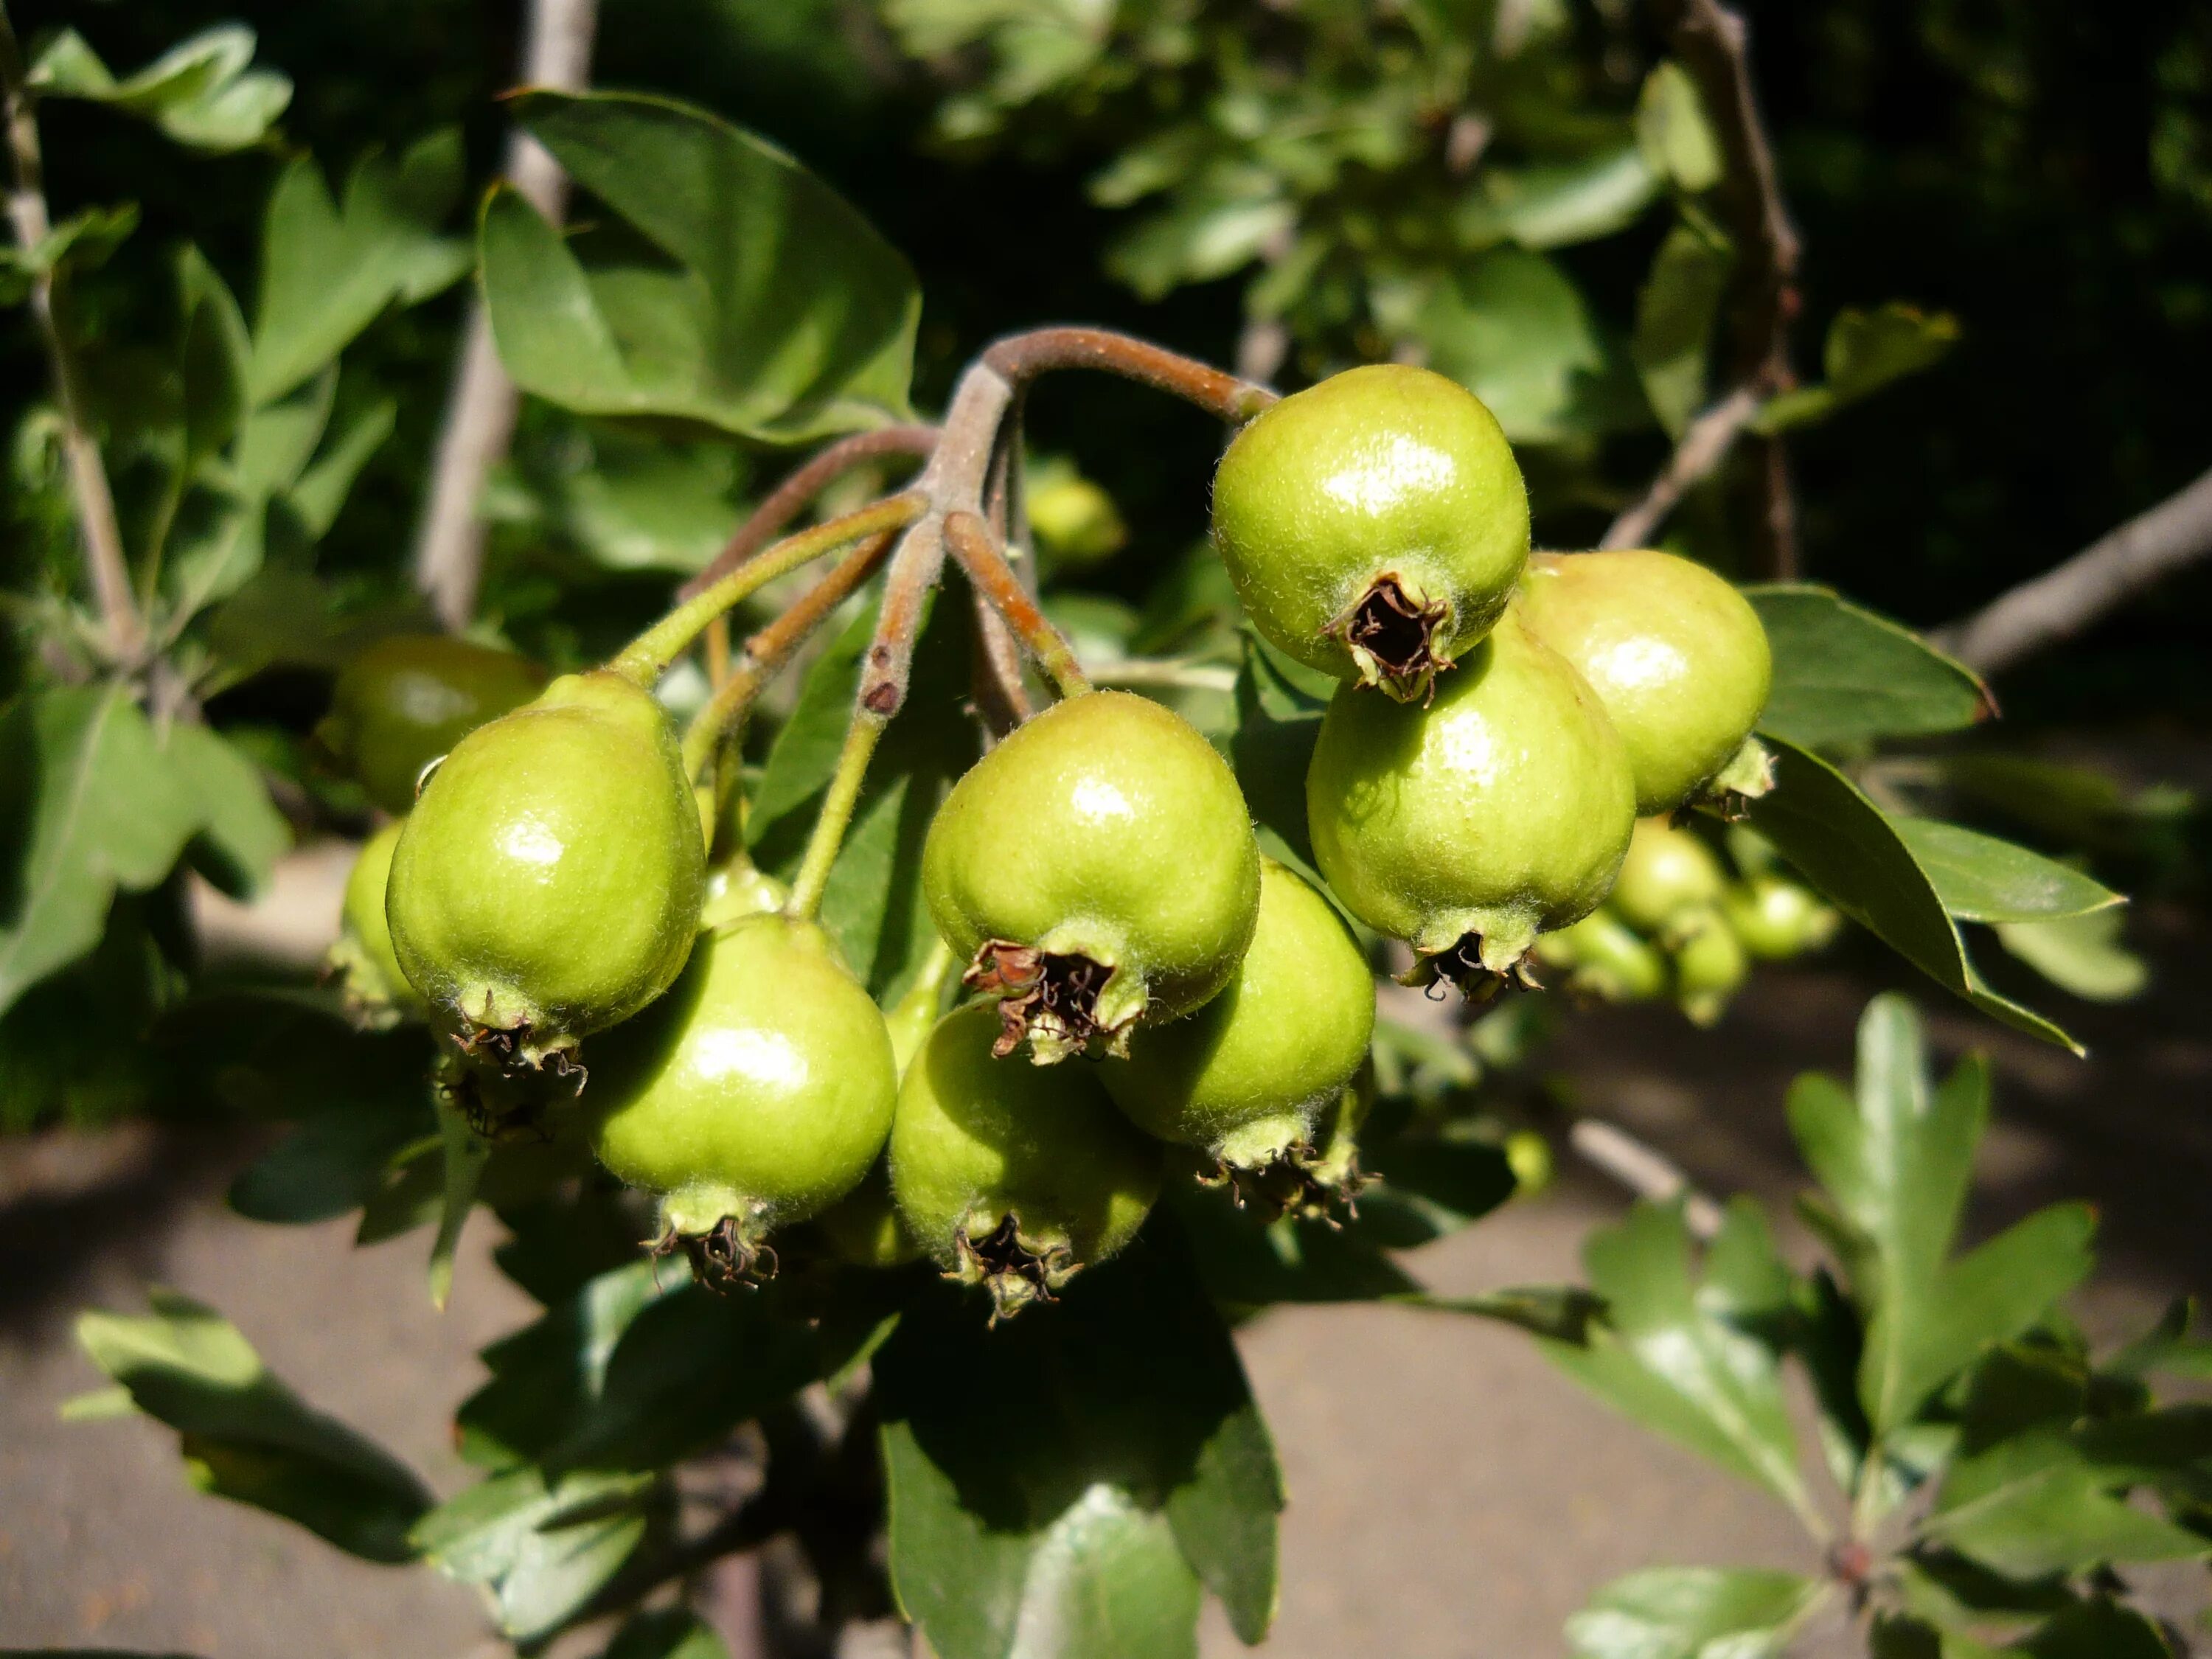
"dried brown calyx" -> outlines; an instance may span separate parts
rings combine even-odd
[[[1450,983],[1472,1002],[1485,1002],[1502,990],[1541,990],[1532,957],[1525,953],[1501,969],[1485,963],[1483,935],[1470,931],[1443,951],[1419,957],[1412,969],[1398,977],[1400,983],[1423,989],[1440,983]]]
[[[1345,1218],[1358,1218],[1357,1195],[1376,1179],[1359,1170],[1354,1151],[1324,1152],[1310,1143],[1301,1143],[1261,1164],[1246,1167],[1218,1162],[1196,1177],[1203,1186],[1226,1186],[1237,1208],[1252,1207],[1273,1219],[1285,1217],[1323,1222],[1333,1230],[1340,1230],[1340,1206]]]
[[[1028,1039],[1036,1064],[1048,1064],[1090,1050],[1095,1040],[1103,1039],[1108,1053],[1126,1053],[1127,1025],[1109,1028],[1097,1019],[1097,1000],[1114,969],[1082,954],[1048,952],[1005,939],[991,939],[981,945],[961,980],[965,988],[997,998],[1002,1031],[992,1048],[994,1056],[1004,1059]]]
[[[684,1233],[670,1226],[645,1246],[655,1258],[680,1251],[686,1258],[696,1281],[718,1294],[726,1294],[732,1288],[755,1289],[775,1277],[779,1265],[778,1255],[769,1244],[749,1237],[737,1216],[724,1216],[703,1232]]]
[[[545,1074],[526,1068],[513,1068],[497,1055],[487,1055],[482,1044],[472,1047],[456,1036],[457,1053],[441,1055],[434,1067],[433,1085],[447,1106],[458,1112],[476,1136],[498,1145],[528,1140],[549,1141],[554,1137],[547,1119],[552,1111],[573,1100],[583,1087],[586,1072],[563,1051],[556,1054]]]
[[[1395,575],[1379,576],[1354,605],[1334,621],[1327,631],[1347,647],[1358,667],[1363,682],[1376,684],[1397,701],[1432,700],[1434,677],[1452,665],[1433,650],[1437,629],[1451,614],[1446,603],[1425,601],[1408,591]]]
[[[1749,815],[1749,803],[1771,792],[1774,786],[1774,764],[1771,754],[1756,738],[1748,738],[1703,790],[1701,799],[1729,823],[1741,821]]]
[[[972,1238],[963,1225],[955,1237],[960,1265],[948,1276],[967,1284],[981,1284],[988,1289],[994,1301],[993,1326],[1034,1303],[1049,1303],[1079,1268],[1066,1244],[1051,1242],[1038,1243],[1022,1238],[1018,1217],[1010,1212],[981,1239]]]

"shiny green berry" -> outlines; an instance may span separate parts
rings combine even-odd
[[[1685,913],[1706,911],[1720,902],[1728,884],[1719,860],[1698,835],[1656,817],[1639,819],[1607,903],[1625,921],[1648,938],[1662,938]]]
[[[886,1143],[896,1096],[896,1074],[884,1018],[816,923],[761,913],[703,937],[682,976],[659,1002],[594,1043],[591,1097],[597,1112],[593,1146],[604,1165],[627,1183],[661,1194],[665,1240],[687,1249],[708,1277],[750,1278],[774,1266],[762,1243],[772,1230],[818,1215],[859,1185]]]
[[[1227,763],[1186,720],[1159,705],[1127,693],[1097,690],[1055,704],[1017,729],[957,781],[929,830],[922,858],[923,890],[940,936],[966,968],[964,983],[1000,1000],[1005,1054],[1026,1037],[1039,1065],[1098,1048],[1121,1053],[1137,1021],[1170,1018],[1198,1008],[1225,986],[1251,936],[1259,903],[1260,857],[1246,807]]]
[[[561,678],[532,702],[469,734],[430,775],[396,850],[386,904],[396,953],[404,974],[466,1048],[485,1045],[532,1066],[574,1050],[580,1038],[629,1018],[672,984],[690,951],[704,902],[704,849],[692,795],[666,714],[648,694],[624,678],[603,672]]]
[[[364,845],[349,875],[345,889],[339,936],[325,957],[329,969],[339,979],[349,1013],[363,1029],[385,1030],[410,1016],[419,1017],[426,1012],[424,1002],[404,975],[395,953],[385,914],[386,893],[394,852],[404,823],[397,820],[379,830]]]
[[[1643,1001],[1663,995],[1668,986],[1668,966],[1662,953],[1621,920],[1609,904],[1601,907],[1564,930],[1540,937],[1533,952],[1544,972],[1546,985],[1610,1002]]]
[[[1749,959],[1741,941],[1717,910],[1707,909],[1678,920],[1672,945],[1675,1000],[1686,1015],[1696,1024],[1707,1026],[1718,1021],[1731,998],[1748,975]]]
[[[512,653],[443,635],[398,635],[376,641],[353,657],[337,676],[330,711],[315,733],[329,753],[356,777],[376,805],[396,815],[410,811],[423,769],[449,750],[466,732],[535,697],[546,684],[546,674],[536,664]]]
[[[1344,371],[1267,409],[1238,432],[1218,468],[1212,496],[1212,534],[1250,620],[1261,634],[1293,658],[1338,678],[1380,687],[1397,699],[1425,698],[1432,678],[1484,637],[1507,605],[1528,556],[1530,518],[1524,483],[1504,433],[1485,404],[1455,382],[1425,369],[1388,363]]]
[[[1842,916],[1808,888],[1778,876],[1761,874],[1732,885],[1723,901],[1723,915],[1750,955],[1761,960],[1783,960],[1819,949],[1832,939],[1841,925]]]
[[[908,1229],[939,1267],[967,1283],[983,1285],[993,1295],[996,1318],[1053,1296],[1081,1268],[1106,1260],[1133,1239],[1158,1193],[1164,1153],[1118,1113],[1090,1066],[1036,1067],[1003,1060],[993,1053],[1000,1027],[993,1009],[974,1005],[947,1014],[933,1030],[901,1085],[890,1146],[893,1191]]]
[[[1379,932],[1410,941],[1425,960],[1421,970],[1479,988],[1485,976],[1511,975],[1539,933],[1567,926],[1594,909],[1610,887],[1633,828],[1633,791],[1625,750],[1594,694],[1572,668],[1509,614],[1451,674],[1439,678],[1431,706],[1404,705],[1340,687],[1322,722],[1306,782],[1309,827],[1320,871],[1351,912]]]
[[[1531,627],[1575,665],[1595,690],[1627,747],[1636,781],[1637,811],[1644,815],[1671,811],[1715,787],[1747,795],[1763,792],[1764,753],[1745,748],[1765,704],[1771,680],[1771,647],[1757,613],[1732,586],[1699,564],[1662,551],[1625,550],[1535,556],[1530,560],[1521,604]]]
[[[1104,1063],[1098,1073],[1115,1103],[1136,1125],[1158,1139],[1202,1148],[1229,1171],[1253,1170],[1314,1152],[1316,1123],[1366,1056],[1376,1017],[1373,979],[1364,953],[1326,900],[1294,873],[1271,860],[1265,860],[1257,925],[1252,941],[1228,987],[1202,1008],[1181,1019],[1139,1030],[1131,1041],[1128,1059]]]

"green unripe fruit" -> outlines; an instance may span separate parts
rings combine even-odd
[[[1322,873],[1350,911],[1379,932],[1408,940],[1429,961],[1423,969],[1474,984],[1479,975],[1510,975],[1539,933],[1567,926],[1595,908],[1612,884],[1633,827],[1633,793],[1626,753],[1595,697],[1577,674],[1510,613],[1452,674],[1441,678],[1431,707],[1406,706],[1340,687],[1324,717],[1306,782],[1310,833]]]
[[[1116,552],[1127,542],[1127,529],[1112,498],[1101,486],[1079,474],[1071,465],[1035,468],[1023,501],[1030,528],[1039,553],[1057,566],[1077,567],[1094,564]]]
[[[931,827],[923,852],[923,889],[940,936],[967,969],[964,983],[1000,999],[1002,1055],[1028,1037],[1035,1061],[1044,1065],[1098,1045],[1120,1054],[1135,1022],[1176,1018],[1204,1004],[1224,986],[1250,939],[1259,903],[1260,857],[1246,807],[1230,768],[1189,723],[1159,705],[1128,693],[1097,690],[1057,703],[1017,729],[957,781]]]
[[[1135,1237],[1158,1193],[1164,1153],[1119,1115],[1090,1067],[1041,1068],[1006,1063],[993,1054],[999,1021],[988,1006],[973,1006],[953,1011],[938,1024],[902,1084],[890,1142],[891,1177],[897,1204],[909,1231],[939,1266],[964,1281],[989,1288],[998,1318],[1053,1295],[1080,1268],[1109,1259]]]
[[[629,1184],[661,1194],[665,1237],[688,1249],[709,1277],[750,1277],[769,1231],[819,1214],[859,1184],[885,1145],[896,1097],[896,1074],[884,1018],[816,923],[762,913],[702,939],[683,976],[657,1005],[595,1044],[592,1098],[599,1107],[593,1147],[608,1170]]]
[[[710,869],[705,878],[705,897],[699,924],[702,932],[724,926],[746,916],[780,908],[789,895],[783,883],[757,869],[749,860]]]
[[[1333,1103],[1366,1056],[1376,1017],[1373,979],[1362,951],[1326,900],[1291,871],[1264,860],[1258,921],[1251,943],[1228,987],[1205,1006],[1180,1020],[1142,1029],[1132,1039],[1128,1060],[1105,1063],[1098,1074],[1117,1105],[1136,1125],[1158,1139],[1202,1148],[1230,1171],[1260,1170],[1314,1151],[1317,1117]]]
[[[1525,485],[1504,433],[1484,404],[1455,382],[1425,369],[1387,363],[1342,372],[1266,410],[1238,432],[1220,464],[1212,494],[1212,534],[1249,616],[1261,635],[1297,659],[1340,678],[1381,687],[1396,699],[1425,698],[1434,676],[1482,639],[1507,606],[1528,553],[1529,515]]]
[[[887,1163],[880,1158],[858,1187],[814,1218],[811,1230],[831,1255],[849,1266],[881,1270],[896,1268],[921,1259],[923,1252],[897,1211],[890,1185]]]
[[[1674,993],[1679,1007],[1695,1023],[1705,1026],[1717,1022],[1748,974],[1749,960],[1741,942],[1717,911],[1708,910],[1678,922],[1674,951]]]
[[[1548,1140],[1537,1131],[1525,1129],[1511,1132],[1503,1143],[1506,1162],[1515,1179],[1515,1196],[1532,1198],[1549,1188],[1556,1176],[1556,1164]]]
[[[704,901],[704,851],[692,796],[668,717],[647,691],[605,672],[560,678],[538,700],[469,734],[429,776],[396,850],[386,906],[397,957],[408,979],[471,1049],[483,1042],[532,1066],[574,1049],[580,1037],[627,1018],[672,985],[690,954]]]
[[[1702,839],[1688,830],[1674,827],[1662,818],[1639,819],[1608,902],[1623,920],[1647,937],[1662,937],[1685,913],[1706,911],[1721,901],[1728,883],[1721,864]]]
[[[1771,875],[1759,875],[1732,885],[1723,901],[1723,915],[1749,954],[1762,960],[1782,960],[1819,949],[1832,939],[1841,925],[1841,915],[1809,890],[1795,882]]]
[[[422,1000],[405,977],[395,954],[385,913],[386,893],[394,852],[404,823],[397,820],[379,830],[364,845],[349,875],[345,889],[339,935],[325,957],[329,969],[339,977],[349,1012],[365,1030],[387,1029],[408,1016],[419,1016],[426,1011]]]
[[[538,665],[512,653],[441,635],[400,635],[373,643],[352,658],[337,678],[330,712],[316,730],[319,741],[360,781],[374,805],[396,815],[410,811],[423,768],[449,750],[468,732],[532,699],[544,688],[547,677]]]
[[[1532,557],[1520,603],[1531,627],[1575,665],[1596,692],[1626,745],[1635,777],[1638,814],[1669,812],[1715,786],[1742,795],[1764,793],[1765,765],[1763,751],[1746,746],[1765,704],[1771,681],[1771,648],[1757,612],[1732,586],[1701,565],[1662,551],[1626,550]]]
[[[1564,930],[1540,937],[1534,949],[1535,957],[1546,968],[1560,969],[1559,987],[1566,990],[1618,1003],[1646,1000],[1662,995],[1668,988],[1668,966],[1661,953],[1621,921],[1607,904]],[[1546,983],[1554,982],[1547,972]]]

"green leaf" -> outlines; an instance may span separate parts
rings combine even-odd
[[[459,1103],[441,1092],[436,1106],[441,1145],[442,1176],[439,1220],[427,1267],[427,1284],[432,1307],[443,1313],[451,1296],[455,1255],[461,1233],[474,1204],[489,1153],[489,1145],[471,1128]]]
[[[635,1613],[627,1620],[601,1655],[599,1659],[730,1659],[729,1651],[715,1632],[684,1607],[673,1607]]]
[[[1314,867],[1304,797],[1304,781],[1329,694],[1313,684],[1308,671],[1255,636],[1247,635],[1235,693],[1238,722],[1230,746],[1231,762],[1255,822],[1279,836],[1309,872]]]
[[[1960,826],[1929,819],[1899,817],[1892,820],[1893,826],[1934,885],[1948,913],[1960,920],[1990,923],[2047,921],[2081,916],[2124,903],[2124,898],[2078,871],[2014,844]]]
[[[1502,1146],[1492,1141],[1403,1135],[1389,1139],[1365,1158],[1381,1180],[1359,1194],[1355,1226],[1361,1237],[1395,1249],[1413,1249],[1453,1233],[1494,1210],[1513,1194],[1516,1182]]]
[[[1743,592],[1759,616],[1771,647],[1775,676],[1759,730],[1808,748],[1953,731],[1970,726],[1988,715],[1993,705],[1977,676],[1905,629],[1815,586],[1786,584],[1748,587]]]
[[[220,154],[258,143],[289,104],[293,87],[288,77],[274,71],[249,69],[255,45],[253,31],[240,25],[226,23],[191,37],[138,72],[119,82],[75,30],[65,30],[49,43],[29,70],[29,82],[41,94],[96,101],[154,123],[177,142]]]
[[[249,343],[244,320],[227,286],[197,248],[188,246],[179,254],[178,269],[185,323],[180,359],[185,474],[228,446],[245,416],[246,364]]]
[[[641,263],[633,242],[587,269],[529,205],[505,189],[487,199],[479,234],[484,287],[495,338],[508,370],[526,390],[586,413],[678,416],[740,435],[788,443],[879,424],[906,416],[920,295],[907,262],[843,199],[782,151],[703,111],[668,100],[629,94],[537,92],[513,100],[515,114],[581,185],[626,220],[664,263]]]
[[[1724,173],[1725,157],[1692,77],[1680,64],[1667,59],[1656,66],[1646,78],[1639,95],[1636,117],[1636,139],[1650,170],[1682,191],[1695,195],[1719,183]]]
[[[8,249],[8,263],[18,276],[20,289],[10,302],[20,300],[29,292],[29,279],[65,264],[79,270],[94,269],[105,262],[138,225],[140,212],[136,204],[125,204],[111,208],[88,208],[53,226],[38,242],[27,249]]]
[[[1869,313],[1846,307],[1832,322],[1824,347],[1826,383],[1784,392],[1769,401],[1750,423],[1753,430],[1767,436],[1822,420],[1845,405],[1863,399],[1893,381],[1926,369],[1946,355],[1960,336],[1957,319],[1948,313],[1925,313],[1909,305],[1890,301]]]
[[[1757,1569],[1660,1568],[1632,1573],[1606,1585],[1566,1625],[1567,1643],[1575,1659],[1765,1659],[1781,1654],[1795,1625],[1825,1593],[1820,1583],[1795,1574]]]
[[[27,694],[0,710],[0,1012],[12,1006],[30,986],[94,948],[116,890],[143,891],[162,880],[203,821],[199,800],[164,758],[149,723],[124,689],[109,686],[53,689]]]
[[[526,1465],[469,1488],[424,1515],[414,1528],[412,1541],[429,1565],[449,1578],[489,1589],[501,1632],[519,1642],[533,1641],[556,1632],[614,1576],[643,1539],[654,1476],[625,1471],[576,1469],[556,1478],[535,1465]]]
[[[1707,399],[1711,339],[1733,259],[1729,247],[1698,227],[1686,222],[1674,226],[1661,246],[1638,295],[1630,352],[1653,411],[1669,436],[1679,436]]]
[[[1466,204],[1459,216],[1461,234],[1472,240],[1506,240],[1531,251],[1547,250],[1607,237],[1633,222],[1657,196],[1659,179],[1640,145],[1630,143],[1566,161],[1540,163],[1522,167],[1490,167],[1481,172],[1476,198]]]
[[[1419,1287],[1359,1226],[1337,1228],[1286,1217],[1268,1222],[1220,1190],[1176,1183],[1163,1198],[1188,1233],[1199,1275],[1206,1292],[1222,1304],[1259,1308],[1279,1303],[1354,1302],[1417,1293]]]
[[[1810,1508],[1771,1350],[1701,1308],[1692,1275],[1690,1237],[1679,1205],[1637,1204],[1623,1224],[1591,1234],[1583,1251],[1591,1287],[1607,1305],[1606,1322],[1592,1328],[1587,1346],[1545,1342],[1542,1349],[1552,1362],[1606,1402],[1738,1475],[1768,1488],[1802,1513]]]
[[[185,499],[169,536],[167,558],[161,572],[161,583],[174,626],[239,590],[261,569],[265,554],[266,503],[262,498],[211,485],[192,490]]]
[[[1987,1346],[2018,1336],[2087,1273],[2094,1218],[2086,1206],[2062,1204],[2039,1212],[1960,1260],[1949,1260],[1988,1109],[1988,1068],[1978,1056],[1963,1062],[1939,1089],[1930,1085],[1920,1023],[1905,998],[1889,994],[1871,1002],[1861,1021],[1856,1098],[1828,1079],[1808,1075],[1792,1087],[1788,1109],[1790,1126],[1806,1160],[1856,1241],[1849,1262],[1854,1292],[1869,1322],[1858,1379],[1859,1399],[1876,1433],[1886,1433],[1905,1424],[1932,1391],[1965,1369]]]
[[[361,407],[329,440],[282,498],[311,542],[320,540],[331,529],[362,469],[391,435],[397,420],[398,401],[385,397]]]
[[[2147,961],[2122,945],[2123,913],[2116,908],[2050,921],[1999,923],[1994,930],[2000,943],[2008,952],[2070,994],[2092,1001],[2118,1002],[2132,999],[2147,988],[2151,973]]]
[[[169,764],[192,801],[199,828],[192,845],[195,865],[221,890],[238,898],[249,898],[265,889],[278,859],[293,844],[290,826],[273,804],[258,767],[228,739],[203,725],[180,722],[169,728],[166,746]]]
[[[2107,1484],[2087,1467],[2068,1463],[2036,1471],[1929,1517],[1920,1527],[1920,1535],[2009,1577],[2033,1580],[2053,1574],[2078,1574],[2105,1565],[2196,1559],[2212,1552],[2212,1540],[2136,1507],[2106,1490]]]
[[[239,1331],[207,1308],[172,1292],[151,1292],[152,1314],[140,1318],[88,1311],[76,1322],[77,1341],[100,1368],[130,1392],[137,1409],[179,1431],[189,1476],[201,1490],[270,1510],[305,1526],[338,1547],[372,1560],[398,1563],[411,1557],[407,1532],[428,1506],[429,1495],[412,1471],[345,1425],[311,1409],[266,1368]]]
[[[382,1037],[347,1040],[331,1032],[326,1038],[343,1059],[296,1127],[233,1181],[227,1199],[234,1211],[250,1218],[270,1223],[301,1224],[331,1219],[357,1209],[376,1193],[394,1156],[435,1131],[422,1083],[419,1035],[404,1032]]]
[[[2033,1659],[2173,1659],[2173,1651],[2155,1624],[2141,1613],[2100,1596],[2078,1604],[2051,1620],[2016,1649]]]
[[[1562,1343],[1587,1346],[1592,1323],[1604,1312],[1601,1299],[1577,1287],[1530,1286],[1456,1297],[1437,1296],[1422,1291],[1382,1297],[1397,1305],[1430,1311],[1490,1319]]]
[[[1249,1643],[1264,1637],[1276,1603],[1275,1532],[1283,1496],[1271,1449],[1229,1338],[1183,1261],[1158,1249],[1157,1229],[1127,1255],[1080,1277],[1063,1298],[991,1330],[974,1299],[944,1290],[914,1305],[875,1361],[890,1498],[891,1577],[902,1608],[944,1659],[999,1659],[1041,1648],[1073,1658],[1194,1655],[1200,1583],[1222,1597],[1236,1630]]]
[[[1990,990],[1967,957],[1962,940],[1935,886],[1892,823],[1838,771],[1790,741],[1770,735],[1767,741],[1775,762],[1776,787],[1750,805],[1750,822],[1799,872],[1839,908],[1951,992],[2010,1026],[2080,1053],[2079,1046],[2057,1025]]]

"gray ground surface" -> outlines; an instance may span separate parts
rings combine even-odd
[[[188,1492],[168,1433],[141,1420],[60,1425],[58,1403],[100,1380],[69,1342],[70,1318],[86,1304],[134,1308],[146,1282],[168,1284],[219,1306],[313,1401],[379,1436],[449,1492],[462,1476],[445,1439],[450,1407],[478,1376],[472,1351],[526,1316],[523,1300],[490,1270],[481,1231],[465,1249],[453,1313],[434,1315],[420,1293],[420,1237],[356,1252],[344,1224],[301,1231],[258,1227],[224,1212],[218,1197],[242,1147],[137,1129],[0,1146],[0,1646],[108,1646],[226,1659],[435,1659],[490,1650],[470,1595],[422,1572],[356,1565],[280,1522]],[[1243,1351],[1281,1450],[1293,1501],[1285,1524],[1283,1617],[1267,1650],[1285,1659],[1559,1655],[1561,1619],[1609,1576],[1659,1561],[1812,1564],[1789,1519],[1772,1504],[1627,1425],[1559,1382],[1522,1336],[1486,1323],[1374,1307],[1281,1310],[1247,1331]],[[2212,1241],[2202,1195],[2212,1157],[2212,1030],[2201,1018],[2203,951],[2152,918],[2166,969],[2153,1001],[2129,1011],[2068,1010],[2100,1052],[2081,1066],[1925,997],[1940,1045],[1990,1044],[2000,1060],[1999,1127],[1985,1152],[1974,1221],[1978,1232],[2060,1195],[2095,1199],[2106,1217],[2104,1268],[2079,1311],[2106,1336],[2142,1322],[2172,1293],[2212,1288]],[[1785,1195],[1798,1182],[1778,1109],[1788,1079],[1808,1066],[1847,1070],[1850,1026],[1870,985],[1836,968],[1769,973],[1717,1032],[1695,1033],[1661,1012],[1600,1014],[1573,1027],[1556,1057],[1583,1103],[1662,1146],[1710,1190]],[[1421,1255],[1415,1270],[1444,1292],[1573,1277],[1581,1235],[1626,1202],[1597,1178],[1571,1171],[1560,1186]],[[1206,1635],[1208,1655],[1239,1650],[1218,1623]],[[1804,1653],[1848,1650],[1817,1635]]]

